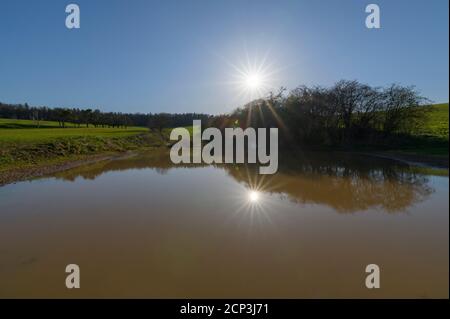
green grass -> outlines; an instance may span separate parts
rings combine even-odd
[[[426,118],[423,125],[419,128],[415,134],[422,136],[431,136],[448,140],[449,136],[449,106],[448,102],[443,104],[437,104],[430,107],[430,111],[427,113]]]
[[[148,132],[148,129],[144,128],[137,128],[136,127],[124,129],[120,128],[56,128],[48,129],[50,128],[28,129],[0,129],[0,143],[13,143],[46,142],[53,141],[60,138],[77,137],[122,137],[136,135],[142,133]]]
[[[411,136],[405,139],[403,145],[397,149],[409,153],[425,155],[431,155],[448,156],[449,148],[448,150],[449,134],[449,106],[448,102],[443,104],[438,104],[430,106],[422,124],[413,132]]]
[[[41,121],[38,129],[36,125],[36,121],[26,120],[0,119],[0,145],[10,143],[44,143],[54,141],[61,138],[84,137],[123,137],[135,135],[148,132],[148,128],[139,127],[117,128],[95,128],[91,125],[88,129],[84,126],[76,127],[72,124],[66,124],[67,128],[60,128],[57,122],[45,121]]]
[[[163,130],[162,134],[142,127],[115,128],[73,127],[60,128],[57,122],[41,122],[41,127],[37,128],[34,121],[20,120],[0,119],[0,172],[13,168],[51,163],[58,161],[72,160],[81,156],[125,151],[149,147],[163,146],[169,131]]]
[[[38,122],[33,120],[26,120],[6,119],[0,118],[0,129],[22,129],[45,128],[59,128],[59,123],[54,121],[40,121],[38,127]],[[71,123],[65,123],[66,128],[67,127],[76,127],[76,125]]]

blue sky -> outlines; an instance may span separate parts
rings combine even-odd
[[[272,88],[283,86],[292,89],[301,84],[330,85],[341,79],[356,79],[375,86],[397,83],[416,86],[427,97],[437,102],[448,102],[449,68],[448,0],[419,1],[403,0],[390,1],[330,0],[309,1],[221,0],[157,1],[83,0],[73,1],[81,7],[81,28],[69,30],[65,26],[65,8],[71,1],[56,0],[27,1],[19,0],[0,0],[0,101],[36,105],[79,107],[96,107],[106,111],[141,112],[204,112],[214,114],[227,112],[245,102],[248,97],[241,97],[239,88],[230,84],[238,72],[233,67],[248,59],[259,63],[266,57],[265,64],[272,73],[269,77]],[[381,11],[381,30],[365,28],[365,6],[370,3],[379,4]]]

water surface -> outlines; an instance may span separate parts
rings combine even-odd
[[[240,165],[218,166],[171,166],[166,152],[155,152],[89,165],[44,178],[0,187],[0,297],[130,297],[153,298],[235,297],[270,298],[379,298],[386,297],[421,298],[448,297],[449,202],[448,197],[448,173],[409,166],[398,162],[361,156],[330,153],[301,154],[281,163],[277,175],[257,175],[257,167]],[[65,266],[73,262],[81,267],[81,290],[68,290],[65,286]],[[370,290],[365,287],[365,266],[372,263],[379,265],[381,272],[381,289]]]

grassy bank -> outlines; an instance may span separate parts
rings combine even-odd
[[[60,166],[74,161],[78,162],[116,155],[123,152],[147,148],[164,146],[167,141],[167,132],[163,130],[163,134],[143,128],[82,128],[58,128],[58,123],[47,122],[45,128],[34,128],[34,121],[18,120],[2,120],[0,122],[0,185],[15,179],[14,175],[24,176],[33,175],[40,171],[47,170],[49,166]]]
[[[416,157],[425,157],[439,159],[448,159],[449,147],[448,149],[449,135],[449,108],[448,103],[430,106],[426,113],[422,124],[413,131],[411,135],[401,137],[394,148],[390,150],[400,154],[406,155],[410,154]]]
[[[389,137],[385,141],[385,145],[377,146],[367,145],[355,147],[356,151],[377,156],[394,159],[413,164],[421,164],[427,166],[443,168],[448,168],[449,164],[449,150],[448,146],[449,138],[449,103],[431,105],[427,107],[422,123],[408,135],[402,135]]]

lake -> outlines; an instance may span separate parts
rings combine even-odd
[[[448,171],[417,167],[390,160],[358,155],[334,153],[304,153],[280,158],[279,171],[273,175],[259,175],[256,166],[236,165],[197,166],[191,165],[180,166],[171,164],[167,152],[157,151],[87,165],[50,176],[0,187],[0,297],[20,297],[207,298],[448,298],[449,280],[449,186]],[[65,285],[65,266],[73,263],[79,265],[81,272],[81,288],[69,290]],[[380,272],[380,289],[368,289],[365,285],[367,264],[378,264]]]

